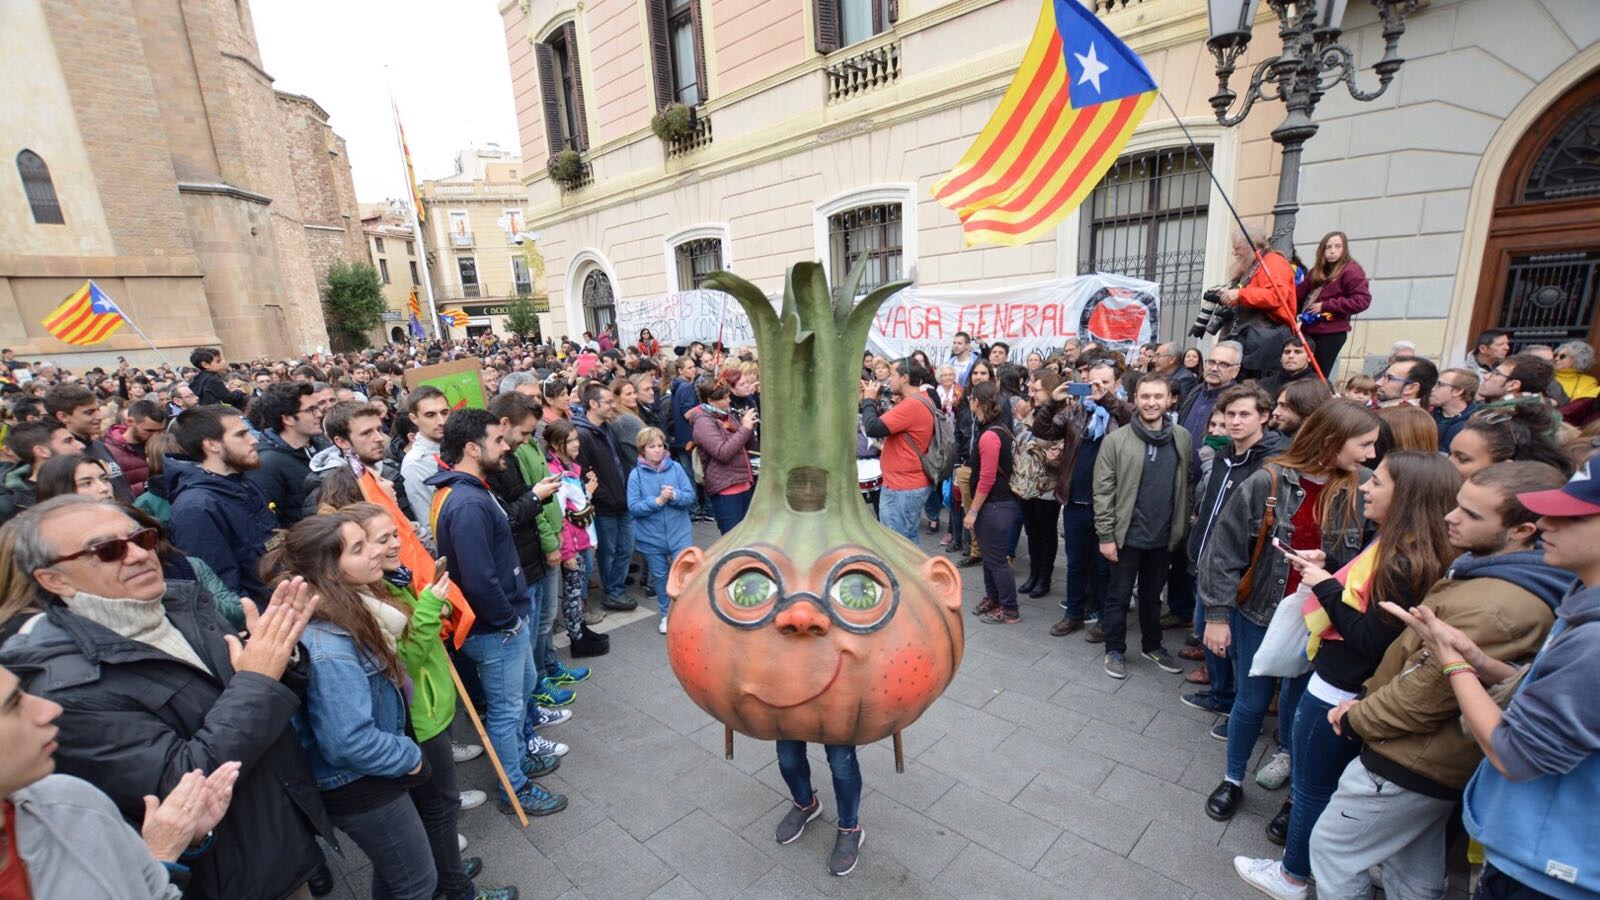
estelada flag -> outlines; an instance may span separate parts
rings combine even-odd
[[[99,343],[117,331],[126,320],[118,306],[90,279],[42,320],[43,326],[51,335],[68,344],[83,346]]]
[[[1024,245],[1048,233],[1085,199],[1116,158],[1156,97],[1156,84],[1140,58],[1077,0],[1044,0],[1036,30],[1012,83],[980,135],[948,175],[935,184],[933,194],[940,203],[960,214],[967,244]]]
[[[416,291],[412,290],[409,294],[408,301],[408,311],[412,317],[421,318],[422,312]]]

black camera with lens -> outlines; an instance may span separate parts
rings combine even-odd
[[[1202,301],[1194,322],[1189,332],[1190,337],[1197,339],[1201,338],[1207,334],[1216,335],[1231,322],[1235,315],[1234,309],[1222,303],[1221,288],[1209,288],[1202,295]]]

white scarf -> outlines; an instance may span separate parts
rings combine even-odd
[[[72,613],[102,626],[125,638],[153,647],[180,661],[212,674],[191,645],[166,616],[164,605],[160,599],[145,601],[105,598],[79,591],[69,598],[64,598],[65,605]]]

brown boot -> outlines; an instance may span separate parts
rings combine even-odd
[[[1057,637],[1069,635],[1083,628],[1084,624],[1082,618],[1074,618],[1066,616],[1050,627],[1050,634]]]

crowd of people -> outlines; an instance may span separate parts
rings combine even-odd
[[[370,858],[373,896],[516,898],[516,887],[479,888],[491,875],[457,832],[458,815],[490,798],[459,783],[455,766],[492,750],[497,808],[529,817],[560,814],[568,799],[540,784],[570,752],[546,733],[563,723],[609,638],[596,625],[654,593],[658,632],[672,627],[666,572],[703,521],[725,534],[740,525],[760,474],[760,363],[753,348],[663,347],[647,331],[624,347],[610,328],[599,339],[553,344],[494,337],[239,365],[204,347],[185,366],[72,373],[5,354],[6,467],[0,499],[0,724],[6,738],[3,896],[264,897],[326,894],[336,827]],[[1600,857],[1571,822],[1600,797],[1600,720],[1581,697],[1599,671],[1600,481],[1589,478],[1600,429],[1589,346],[1513,347],[1507,332],[1485,331],[1461,364],[1445,368],[1400,344],[1375,375],[1335,373],[1350,316],[1365,308],[1366,286],[1340,235],[1329,235],[1298,290],[1256,235],[1239,241],[1237,285],[1218,298],[1235,311],[1288,304],[1310,314],[1305,341],[1242,314],[1206,350],[1166,341],[1124,348],[1077,340],[1014,361],[1009,345],[956,335],[947,357],[863,358],[856,456],[877,476],[868,496],[884,526],[914,543],[933,540],[983,578],[977,620],[1002,627],[1022,622],[1021,595],[1056,598],[1063,612],[1048,633],[1098,643],[1107,677],[1138,676],[1142,660],[1175,682],[1174,701],[1217,715],[1210,735],[1228,747],[1207,815],[1234,817],[1267,718],[1277,731],[1253,781],[1289,795],[1266,829],[1283,858],[1234,860],[1241,879],[1273,897],[1368,896],[1377,871],[1389,896],[1442,897],[1447,839],[1459,821],[1483,852],[1482,897],[1582,896],[1600,890]],[[861,778],[852,748],[827,748],[841,814],[829,870],[847,875],[859,857]],[[464,356],[480,358],[484,407],[454,408],[438,387],[405,384],[408,370]],[[775,837],[788,844],[820,813],[802,747],[778,753],[795,804]],[[482,714],[482,745],[455,718],[462,699]],[[1128,653],[1130,606],[1141,650]],[[1026,534],[1026,579],[1013,571]]]

